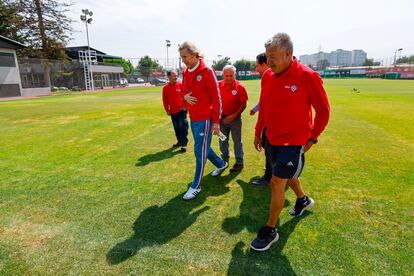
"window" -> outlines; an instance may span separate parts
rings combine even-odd
[[[16,67],[14,55],[12,53],[8,53],[0,52],[0,67]]]

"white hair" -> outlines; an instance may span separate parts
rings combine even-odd
[[[235,66],[231,65],[226,65],[225,67],[224,65],[223,72],[227,70],[229,70],[233,71],[233,72],[235,75],[237,70]]]
[[[275,35],[270,39],[266,41],[264,46],[265,46],[266,49],[273,47],[276,47],[281,48],[287,51],[289,50],[293,52],[293,44],[289,35],[285,33],[278,33]]]

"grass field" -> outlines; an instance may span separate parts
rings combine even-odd
[[[0,102],[0,274],[87,274],[162,274],[166,275],[209,274],[251,275],[256,274],[292,275],[296,274],[363,275],[385,274],[414,275],[413,249],[414,245],[414,81],[360,80],[325,80],[332,108],[331,120],[319,143],[307,154],[306,166],[301,178],[305,189],[316,201],[315,206],[300,219],[293,219],[286,213],[296,200],[292,191],[287,192],[286,209],[281,216],[279,228],[280,240],[266,253],[256,253],[249,250],[249,244],[268,216],[269,190],[265,188],[254,188],[249,183],[251,179],[263,175],[264,156],[253,149],[253,130],[256,118],[244,113],[243,130],[246,166],[242,173],[234,176],[227,171],[219,178],[208,176],[213,169],[211,163],[206,167],[202,193],[194,201],[184,202],[181,198],[193,177],[195,163],[190,139],[189,152],[181,154],[169,148],[175,141],[171,123],[162,108],[160,87]],[[250,96],[248,109],[258,100],[259,81],[245,82]],[[218,153],[218,140],[215,136],[213,144]],[[356,87],[361,93],[351,92]]]

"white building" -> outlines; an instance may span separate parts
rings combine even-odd
[[[301,63],[306,65],[317,66],[319,60],[327,60],[330,66],[336,66],[340,67],[349,66],[359,66],[363,65],[367,57],[367,53],[362,50],[354,50],[350,51],[341,49],[338,49],[329,53],[321,52],[313,54],[307,55],[302,55],[298,57]]]

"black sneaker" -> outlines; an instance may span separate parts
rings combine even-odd
[[[268,226],[263,226],[259,231],[257,237],[253,240],[251,244],[251,248],[256,251],[265,251],[269,249],[271,245],[277,241],[279,237],[279,236],[275,228],[272,228]]]
[[[295,216],[296,217],[302,215],[305,210],[308,209],[313,206],[314,202],[314,200],[308,196],[306,194],[303,198],[299,199],[299,198],[296,200],[295,207],[290,210],[289,213],[291,216]]]
[[[179,142],[178,142],[171,147],[175,148],[180,147],[181,146]]]
[[[268,186],[269,184],[269,180],[268,180],[264,177],[262,177],[258,179],[252,181],[252,185],[255,186]]]
[[[243,164],[235,164],[230,170],[231,174],[233,172],[241,172],[243,170],[244,166]]]

